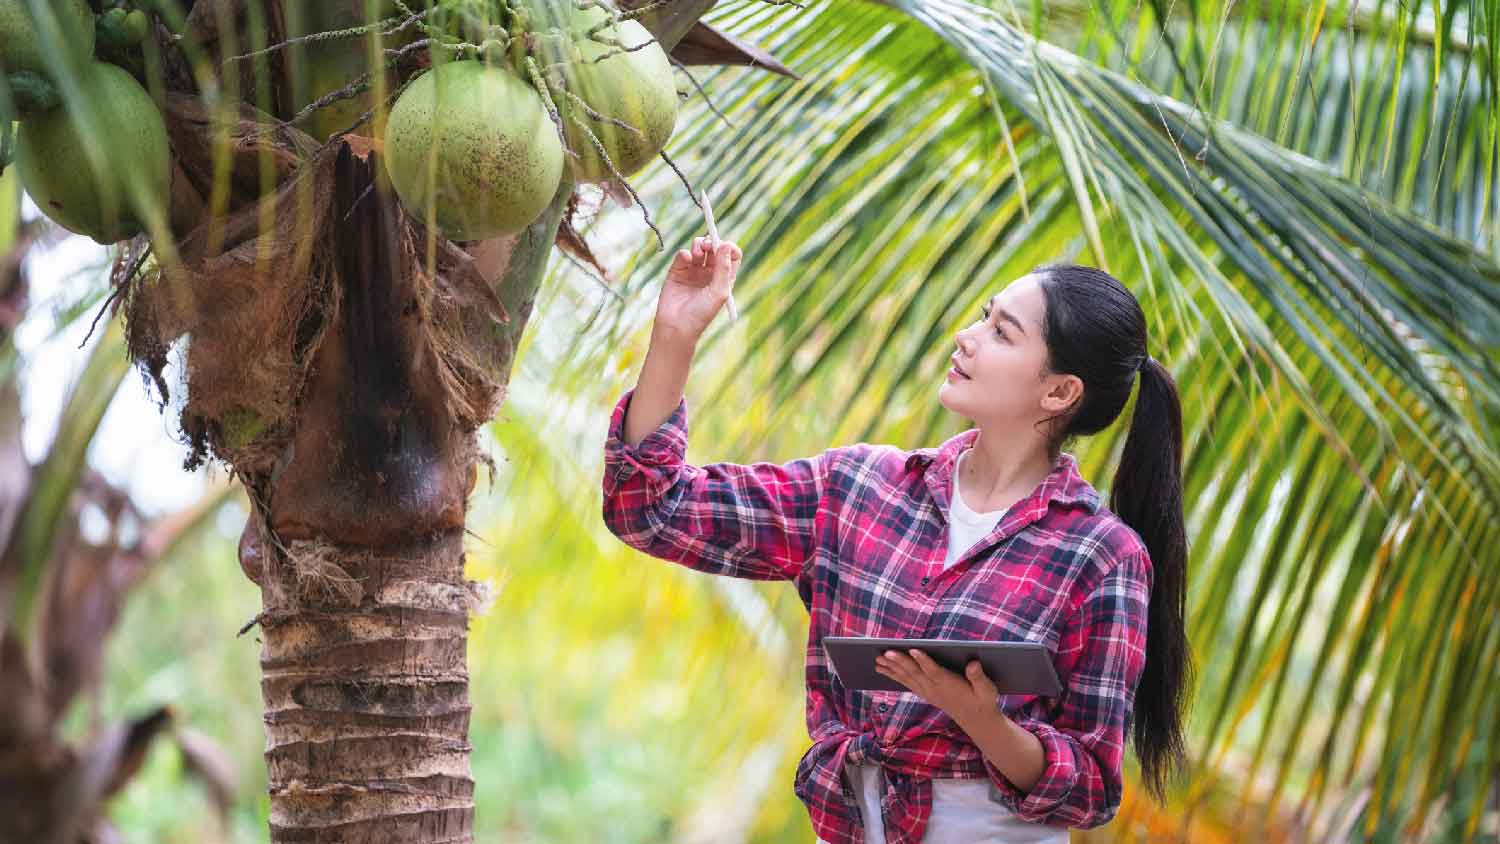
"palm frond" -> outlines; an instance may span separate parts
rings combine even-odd
[[[1336,169],[1350,181],[1495,256],[1500,254],[1500,194],[1494,188],[1497,95],[1486,28],[1493,15],[1490,2],[1412,3],[1396,9],[1381,5],[1261,3],[1193,4],[1193,12],[1158,14],[1153,6],[1109,0],[1098,16],[1118,25],[1090,27],[1072,48],[1114,71]],[[1149,27],[1155,36],[1125,44],[1118,30],[1121,24]]]
[[[1152,351],[1177,373],[1188,420],[1187,498],[1193,547],[1190,631],[1204,679],[1192,723],[1200,763],[1225,765],[1258,806],[1296,799],[1310,826],[1326,830],[1355,805],[1369,823],[1422,823],[1422,796],[1441,793],[1499,742],[1493,718],[1463,719],[1484,705],[1477,677],[1496,677],[1500,653],[1483,619],[1500,605],[1492,555],[1500,498],[1495,423],[1500,417],[1500,267],[1452,224],[1453,203],[1424,206],[1331,165],[1277,144],[1273,124],[1307,135],[1303,117],[1239,125],[1028,36],[999,14],[954,0],[895,0],[892,8],[837,2],[800,16],[741,3],[721,9],[715,23],[767,45],[805,78],[798,84],[719,71],[703,81],[734,130],[703,109],[690,113],[674,138],[674,158],[714,188],[721,229],[746,249],[738,286],[742,321],[716,324],[700,357],[712,383],[689,386],[702,412],[729,433],[712,460],[816,450],[857,437],[924,446],[957,425],[934,398],[954,332],[989,292],[1046,260],[1094,260],[1128,282],[1149,312]],[[567,359],[578,374],[617,370],[671,251],[699,229],[695,208],[682,203],[663,209],[661,230],[683,233],[665,252],[638,256],[622,309],[606,309]],[[1077,449],[1101,489],[1123,437],[1123,423]],[[1381,714],[1422,688],[1434,704],[1415,713],[1403,703],[1400,730],[1388,729]],[[1398,182],[1428,183],[1403,164]]]
[[[16,583],[6,598],[5,624],[24,640],[34,630],[55,532],[70,496],[85,470],[85,456],[98,426],[131,365],[126,353],[123,324],[111,319],[66,399],[59,429],[45,459],[32,473],[27,500],[19,514],[16,531],[4,553],[4,567]]]

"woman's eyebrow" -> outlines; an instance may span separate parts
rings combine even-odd
[[[1026,335],[1025,330],[1018,318],[1009,312],[1001,308],[997,308],[994,301],[997,296],[992,296],[988,301],[987,308],[993,311],[997,311],[1000,318],[1012,323],[1021,334]]]

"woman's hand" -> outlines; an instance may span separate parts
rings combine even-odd
[[[691,249],[678,250],[668,271],[659,298],[653,330],[695,343],[700,338],[730,295],[742,254],[740,248],[731,241],[720,241],[715,251],[707,237],[694,238]]]
[[[978,660],[970,660],[963,675],[942,667],[921,650],[911,649],[907,654],[891,649],[876,658],[877,671],[896,680],[929,703],[944,711],[961,726],[972,723],[1000,712],[997,706],[998,688],[984,673]]]

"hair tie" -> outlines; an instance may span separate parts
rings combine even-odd
[[[1144,368],[1146,364],[1152,360],[1151,356],[1147,353],[1142,356],[1141,359],[1137,365],[1136,370],[1138,372]]]

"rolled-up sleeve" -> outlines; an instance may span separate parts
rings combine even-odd
[[[631,388],[615,405],[606,437],[603,485],[603,520],[612,533],[626,543],[650,555],[709,573],[758,580],[788,580],[796,578],[816,545],[817,517],[822,506],[835,450],[781,464],[762,462],[747,465],[718,463],[696,466],[685,462],[688,429],[686,399],[681,400],[669,418],[633,447],[624,441],[624,419],[635,390]]]
[[[1040,739],[1046,763],[1041,777],[1027,793],[1020,790],[986,757],[984,761],[990,780],[1023,821],[1081,828],[1098,827],[1115,817],[1122,795],[1122,768],[1127,726],[1137,684],[1144,667],[1151,571],[1148,558],[1141,552],[1126,556],[1106,574],[1080,605],[1075,623],[1082,626],[1081,635],[1074,637],[1081,649],[1052,718],[1018,717],[1014,721]]]

